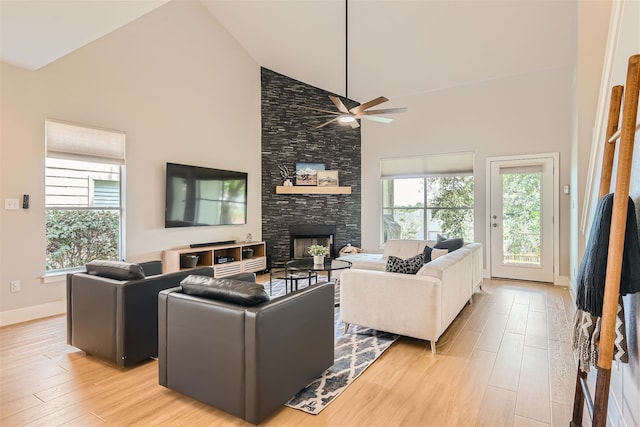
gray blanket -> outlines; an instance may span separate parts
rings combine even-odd
[[[577,277],[577,295],[576,300],[577,310],[574,320],[574,329],[573,350],[582,370],[586,372],[597,363],[599,337],[603,303],[609,241],[613,203],[613,194],[608,194],[599,201],[597,207],[589,238]],[[620,284],[620,296],[640,292],[640,248],[634,202],[629,198]],[[614,358],[623,363],[628,362],[625,321],[623,302],[621,296],[618,301]]]

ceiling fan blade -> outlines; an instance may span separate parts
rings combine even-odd
[[[349,111],[343,103],[338,97],[329,95],[329,97],[341,113],[345,113],[347,114],[350,112]]]
[[[364,115],[359,118],[363,119],[367,119],[366,120],[378,122],[383,123],[390,123],[394,120],[393,119],[384,117],[376,116]]]
[[[354,114],[357,114],[367,109],[376,105],[378,105],[387,101],[389,100],[385,97],[380,96],[382,97],[379,97],[362,104],[351,109],[350,112]]]
[[[305,109],[313,111],[321,112],[330,114],[334,115],[338,115],[343,114],[338,112],[322,109],[321,109],[294,104],[293,107]]]
[[[316,127],[318,129],[328,125],[329,124],[338,120],[339,120],[340,117],[338,116]]]
[[[400,108],[394,108],[386,109],[372,110],[361,112],[360,115],[373,115],[386,114],[403,113],[407,111],[407,107],[402,107]]]

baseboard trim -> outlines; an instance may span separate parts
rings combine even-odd
[[[12,310],[9,310],[0,312],[0,327],[47,317],[66,313],[66,300],[62,299],[54,302]]]
[[[567,276],[558,276],[554,278],[554,283],[552,284],[559,286],[565,286],[570,287],[571,282],[569,277]],[[489,279],[491,278],[489,270],[485,269],[483,271],[483,277]]]

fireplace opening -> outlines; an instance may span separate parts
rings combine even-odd
[[[308,252],[308,247],[314,244],[328,246],[330,251],[330,257],[335,259],[335,251],[334,244],[336,229],[335,225],[307,224],[298,224],[290,227],[289,231],[290,237],[290,258],[293,259],[312,257]]]

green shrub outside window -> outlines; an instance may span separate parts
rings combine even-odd
[[[85,265],[89,261],[96,259],[117,260],[119,256],[120,215],[118,210],[64,210],[46,209],[46,271],[67,269]]]

